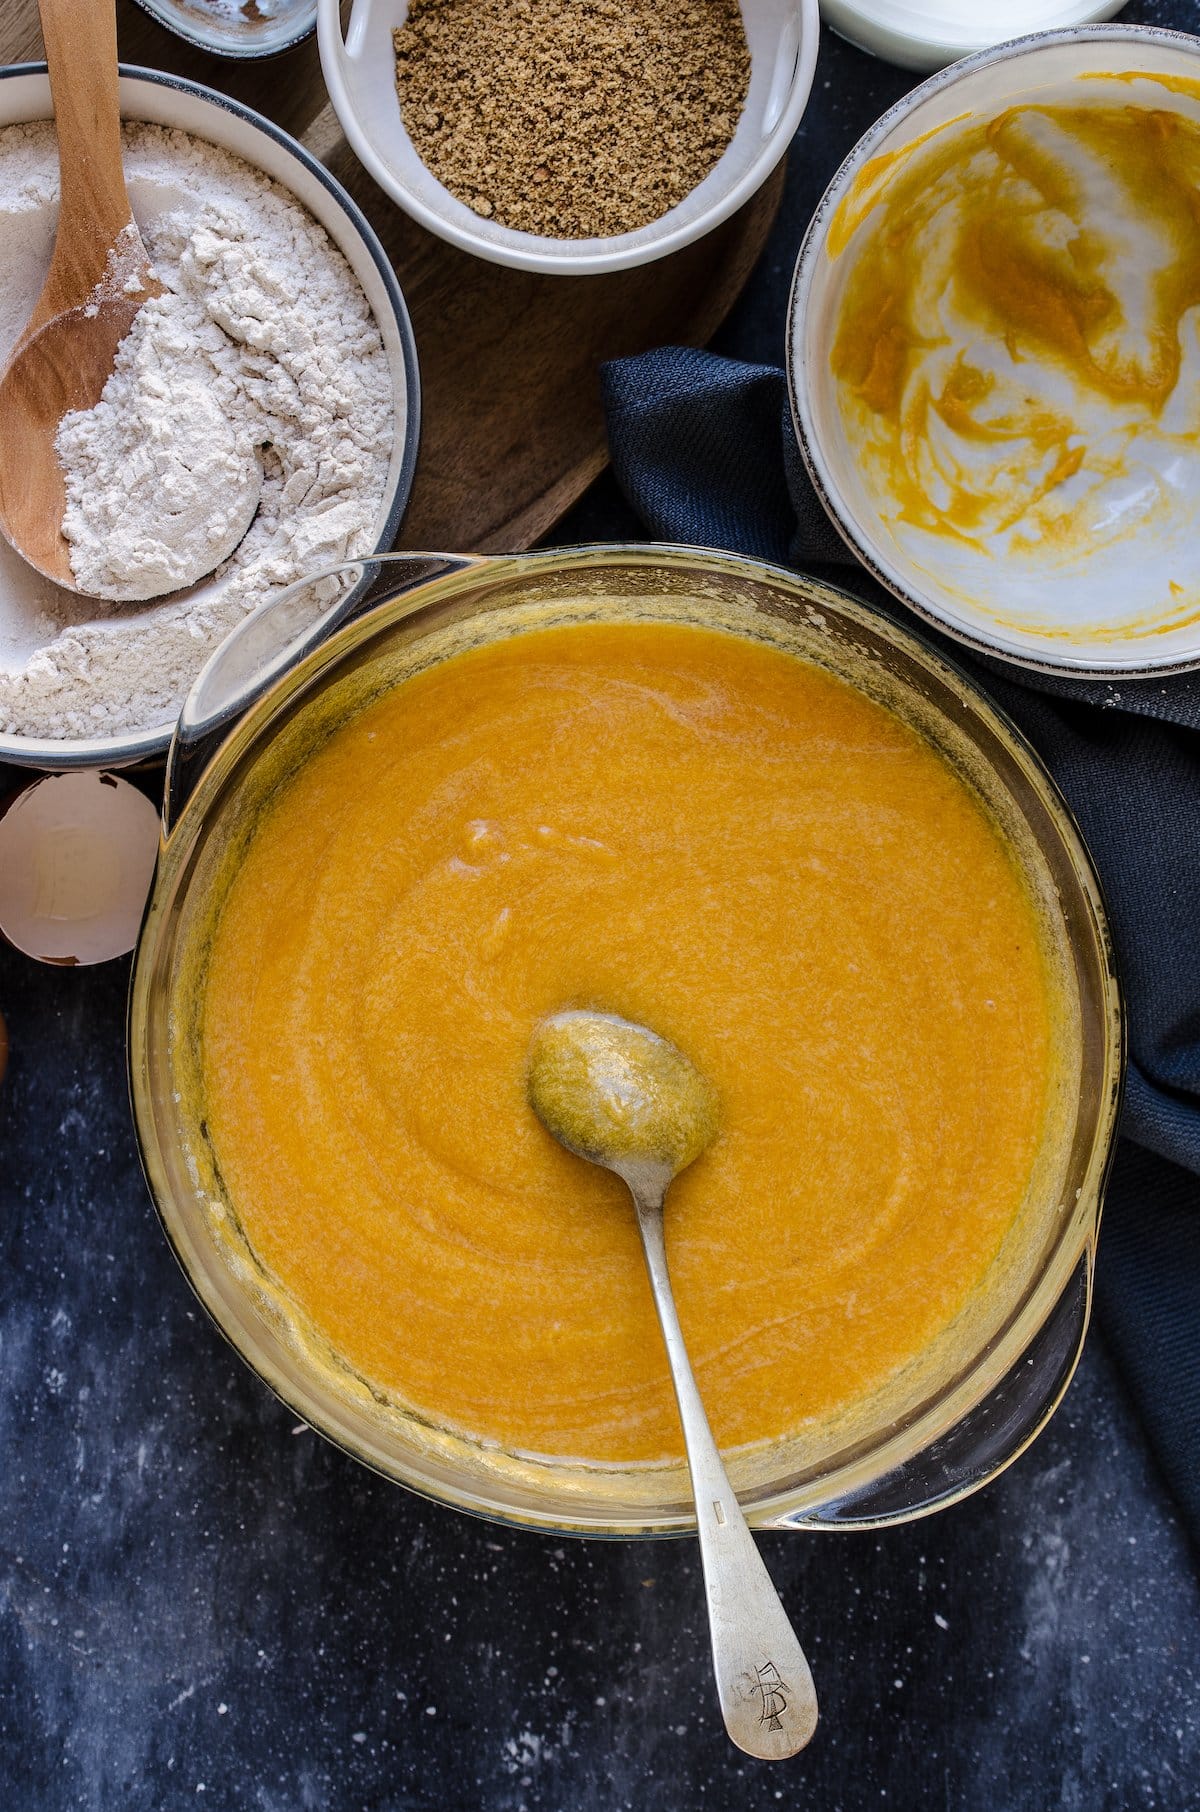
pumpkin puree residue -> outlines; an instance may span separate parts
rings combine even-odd
[[[1137,105],[1018,106],[984,122],[952,122],[884,173],[867,164],[835,218],[831,248],[865,221],[839,310],[832,360],[842,409],[871,481],[898,520],[996,552],[1066,551],[1124,533],[1132,505],[1114,486],[1139,489],[1138,516],[1163,464],[1191,452],[1200,424],[1200,341],[1191,312],[1200,304],[1200,124],[1182,112]]]

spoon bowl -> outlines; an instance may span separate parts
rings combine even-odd
[[[717,1098],[710,1084],[677,1048],[647,1028],[611,1014],[581,1010],[563,1010],[540,1023],[530,1045],[529,1097],[541,1121],[565,1147],[577,1155],[622,1174],[632,1165],[662,1173],[664,1190],[676,1174],[696,1160],[717,1135],[719,1116]]]
[[[80,305],[55,314],[39,329],[26,334],[0,380],[0,532],[31,566],[62,587],[78,591],[62,524],[66,503],[64,473],[56,452],[56,435],[64,414],[94,408],[112,371],[117,350],[149,294],[161,294],[161,286],[147,269],[148,292],[119,295],[96,304]]]
[[[784,1759],[807,1746],[818,1720],[815,1690],[806,1658],[754,1542],[724,1468],[695,1383],[670,1285],[665,1245],[664,1198],[675,1176],[702,1155],[720,1130],[716,1092],[684,1054],[657,1033],[612,1014],[570,1009],[550,1016],[537,1027],[531,1043],[528,1088],[529,1103],[549,1133],[575,1155],[613,1171],[625,1182],[633,1198],[648,1274],[674,1384],[696,1509],[716,1683],[726,1730],[737,1747],[762,1760]]]

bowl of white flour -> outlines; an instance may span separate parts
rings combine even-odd
[[[100,403],[60,435],[73,569],[101,598],[68,592],[44,579],[0,541],[0,760],[48,769],[128,763],[164,752],[189,685],[214,648],[248,614],[306,575],[392,546],[411,488],[418,436],[419,391],[412,329],[395,275],[377,238],[349,196],[319,163],[273,124],[223,96],[169,75],[121,67],[124,165],[134,213],[166,294],[139,310]],[[57,214],[58,164],[48,83],[41,65],[0,70],[0,368],[23,328],[49,265]],[[192,505],[186,480],[203,452],[207,495],[250,521],[235,552],[199,585],[139,601],[209,529]],[[145,531],[157,497],[167,500],[151,541]]]

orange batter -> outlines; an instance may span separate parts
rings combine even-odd
[[[717,1087],[722,1130],[668,1196],[667,1236],[681,1319],[719,1441],[761,1443],[836,1411],[892,1377],[957,1314],[978,1285],[1021,1203],[1045,1131],[1051,1067],[1048,968],[1035,911],[1000,835],[951,768],[906,725],[821,669],[740,636],[678,624],[610,622],[531,630],[458,655],[400,684],[342,727],[290,780],[257,829],[222,909],[205,984],[203,1074],[209,1132],[230,1198],[260,1259],[346,1360],[384,1393],[446,1427],[523,1452],[619,1461],[679,1456],[681,1439],[630,1204],[618,1180],[565,1153],[540,1126],[524,1097],[529,1036],[540,1017],[565,1005],[593,1005],[650,1026],[684,1050]]]

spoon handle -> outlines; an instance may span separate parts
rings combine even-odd
[[[44,318],[76,304],[104,278],[109,248],[132,217],[122,167],[115,0],[38,0],[53,105],[60,162],[61,204],[51,271],[36,312]],[[46,298],[53,283],[62,293]],[[26,333],[42,323],[34,319]]]
[[[674,1384],[695,1500],[717,1688],[728,1735],[741,1750],[761,1759],[781,1759],[799,1751],[811,1740],[817,1720],[815,1687],[805,1655],[763,1562],[728,1479],[693,1376],[671,1290],[666,1259],[662,1190],[638,1185],[626,1178],[634,1197],[647,1267]]]

